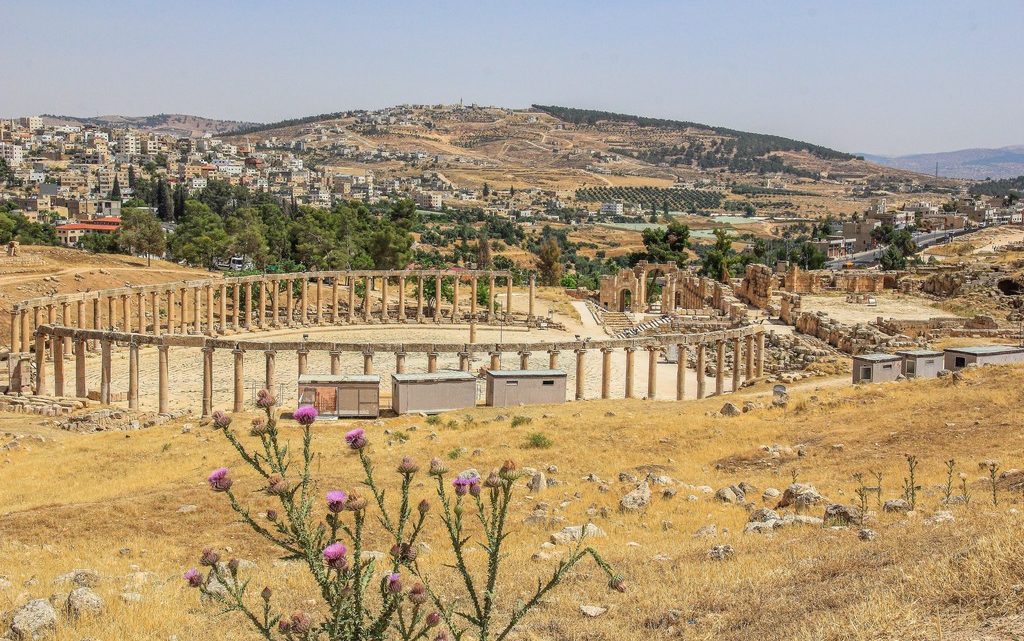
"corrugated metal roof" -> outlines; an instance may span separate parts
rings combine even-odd
[[[873,362],[886,362],[896,360],[901,360],[900,356],[894,354],[882,353],[873,353],[869,354],[862,354],[853,356],[854,360],[859,360]]]
[[[332,383],[363,382],[368,383],[370,382],[379,383],[380,379],[379,375],[307,375],[298,376],[298,384],[305,384]]]
[[[551,377],[566,376],[566,371],[551,369],[537,370],[499,370],[487,369],[486,373],[494,377]]]
[[[459,370],[446,370],[430,373],[416,373],[392,374],[392,378],[396,381],[401,382],[416,382],[429,381],[452,380],[475,380],[475,377],[469,373]]]
[[[951,348],[947,348],[946,351],[974,355],[991,355],[1024,352],[1024,347],[1020,347],[1011,345],[987,345],[985,346],[972,346]]]

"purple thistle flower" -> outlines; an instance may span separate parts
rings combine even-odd
[[[260,389],[257,394],[257,400],[256,402],[257,406],[263,409],[267,409],[272,407],[276,404],[276,400],[271,392],[266,389]]]
[[[404,456],[397,469],[398,472],[405,475],[411,475],[418,471],[419,467],[410,456]]]
[[[470,489],[471,481],[466,478],[458,477],[452,480],[452,484],[455,492],[457,496],[465,496]]]
[[[228,468],[222,467],[214,470],[210,473],[207,480],[210,486],[214,491],[223,492],[229,490],[233,482],[228,475],[229,471]]]
[[[326,499],[330,512],[335,513],[341,513],[345,508],[345,504],[348,497],[346,492],[339,490],[327,492]]]
[[[369,443],[365,436],[365,431],[361,428],[356,428],[346,434],[345,439],[349,447],[354,450],[361,450]]]
[[[231,417],[221,410],[218,410],[213,412],[212,416],[214,428],[219,429],[227,428],[231,422]]]
[[[324,548],[322,555],[328,567],[337,570],[344,570],[347,566],[347,560],[345,556],[347,552],[346,546],[340,542],[335,542]]]
[[[203,581],[202,576],[197,569],[193,568],[184,573],[183,577],[189,586],[193,588],[197,588],[201,586]]]
[[[304,426],[312,425],[318,415],[317,409],[311,405],[298,408],[294,411],[292,415],[297,422]]]
[[[427,615],[426,619],[426,623],[427,627],[434,627],[440,623],[441,618],[439,613],[435,611]]]
[[[401,594],[402,588],[399,573],[392,573],[387,576],[386,581],[386,587],[389,592],[393,594]]]

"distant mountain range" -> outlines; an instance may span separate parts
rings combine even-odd
[[[996,148],[978,148],[936,153],[893,156],[863,154],[865,160],[891,167],[934,175],[937,163],[939,177],[983,180],[987,178],[1000,179],[1024,175],[1024,145]]]
[[[217,135],[240,128],[254,126],[258,124],[242,121],[222,120],[183,114],[159,114],[147,116],[133,116],[107,115],[92,117],[84,117],[44,114],[42,119],[48,124],[66,124],[89,125],[104,127],[130,127],[149,132],[180,137],[201,137],[206,134]]]

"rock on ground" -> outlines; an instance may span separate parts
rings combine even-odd
[[[707,554],[708,558],[713,560],[720,561],[726,560],[734,555],[734,550],[732,546],[727,544],[722,545],[716,545],[709,550]]]
[[[651,499],[651,490],[649,484],[645,481],[641,481],[636,488],[621,498],[620,503],[620,510],[625,511],[635,511],[644,509],[649,506]]]
[[[580,611],[586,616],[591,618],[595,618],[605,614],[608,610],[607,608],[599,606],[587,605],[580,605]]]
[[[859,523],[862,519],[862,515],[861,511],[857,506],[841,504],[830,504],[825,507],[823,521],[828,525],[835,525],[844,526]]]
[[[57,617],[57,612],[49,602],[43,599],[34,599],[14,611],[10,630],[14,639],[20,641],[41,639],[53,633],[56,627]]]
[[[74,618],[78,618],[84,616],[96,616],[102,613],[105,607],[104,600],[90,588],[86,587],[79,587],[72,591],[68,596],[66,603],[66,610],[69,617]]]
[[[795,507],[798,509],[822,502],[824,499],[813,486],[808,484],[794,483],[787,487],[780,500],[776,505],[776,509],[788,507]]]
[[[903,513],[910,512],[912,508],[909,502],[904,499],[889,499],[883,505],[883,511],[890,513]]]

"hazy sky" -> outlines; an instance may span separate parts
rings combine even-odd
[[[847,151],[897,154],[1024,143],[1024,1],[776,1],[728,2],[556,1],[396,2],[296,1],[48,2],[44,0],[0,0],[0,115],[51,113],[72,115],[186,113],[229,119],[267,121],[346,109],[407,103],[468,102],[516,107],[537,103],[569,105],[688,120],[798,138]]]

